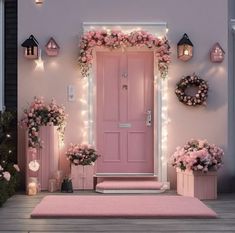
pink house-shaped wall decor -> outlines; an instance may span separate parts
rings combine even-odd
[[[210,58],[211,62],[218,63],[222,62],[224,60],[224,56],[225,52],[222,48],[218,42],[217,43],[216,42],[212,48],[211,47],[210,54]]]
[[[59,46],[53,37],[51,37],[47,43],[45,47],[47,55],[50,56],[57,56],[59,53],[60,48]]]

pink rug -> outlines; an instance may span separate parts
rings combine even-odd
[[[214,211],[209,208],[199,200],[191,197],[173,196],[142,195],[70,195],[68,196],[56,195],[46,196],[35,208],[31,214],[31,218],[55,218],[59,217],[64,218],[106,217],[143,217],[176,218],[214,218],[218,215]]]

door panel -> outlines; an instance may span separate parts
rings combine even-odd
[[[146,126],[146,110],[153,110],[153,52],[97,52],[97,148],[102,156],[98,159],[97,170],[98,173],[153,173],[153,127]]]

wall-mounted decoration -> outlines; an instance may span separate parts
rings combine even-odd
[[[186,62],[187,61],[191,59],[193,55],[193,45],[189,38],[187,34],[185,33],[180,41],[178,42],[177,47],[178,58],[181,60]]]
[[[45,47],[46,52],[48,56],[57,56],[59,52],[60,48],[59,46],[53,37],[51,37],[47,43]]]
[[[43,4],[44,0],[35,0],[35,3],[39,5]]]
[[[214,44],[210,51],[210,58],[211,62],[218,63],[222,62],[224,60],[224,56],[225,52],[222,48],[218,42]]]
[[[208,92],[209,88],[207,82],[194,74],[193,75],[189,75],[185,77],[184,77],[177,83],[177,87],[176,88],[175,93],[179,100],[181,102],[186,105],[191,106],[202,105],[206,105],[206,100],[208,96]],[[191,87],[197,87],[198,89],[196,94],[194,95],[190,95],[186,93],[186,90]]]
[[[37,59],[39,54],[38,53],[38,46],[39,44],[35,37],[32,34],[28,39],[23,42],[21,46],[24,47],[24,54],[25,58],[30,59]]]

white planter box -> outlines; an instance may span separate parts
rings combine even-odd
[[[72,164],[71,167],[71,175],[73,187],[74,190],[93,190],[94,188],[94,177],[93,179],[94,173],[94,166],[90,165],[84,166],[80,165],[76,166]]]
[[[203,173],[199,171],[182,171],[178,169],[177,170],[177,193],[184,196],[189,196],[204,200],[209,199],[216,199],[217,197],[217,172],[211,172]]]

